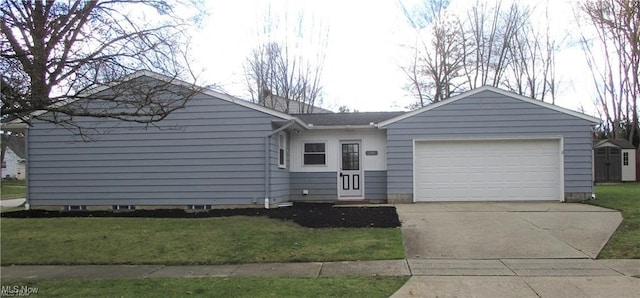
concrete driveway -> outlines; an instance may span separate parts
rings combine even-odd
[[[543,202],[511,202],[505,203],[483,202],[465,202],[463,203],[435,203],[401,204],[395,205],[402,224],[402,232],[406,255],[407,259],[522,259],[595,258],[621,222],[623,217],[617,211],[584,204]]]

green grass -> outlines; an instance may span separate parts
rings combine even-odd
[[[349,277],[335,277],[299,278],[295,277],[281,278],[252,278],[242,277],[224,278],[140,279],[103,279],[99,280],[91,279],[68,279],[25,281],[3,281],[3,286],[25,286],[37,289],[37,294],[31,296],[60,297],[388,297],[403,285],[409,277],[367,277],[351,276]]]
[[[614,185],[597,185],[595,189],[597,200],[588,201],[589,204],[596,205],[621,211],[623,217],[623,221],[615,233],[599,255],[598,258],[625,258],[640,259],[640,183],[626,183]]]
[[[0,183],[1,199],[3,200],[8,199],[25,198],[25,181],[21,180],[7,179],[3,179]]]
[[[294,223],[262,217],[234,217],[192,219],[118,218],[33,218],[21,219],[3,218],[1,226],[2,244],[1,265],[20,264],[163,264],[167,265],[190,264],[214,264],[288,262],[400,259],[404,257],[400,228],[345,228],[313,229],[302,227]]]

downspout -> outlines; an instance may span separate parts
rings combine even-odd
[[[30,210],[30,182],[29,184],[30,177],[29,172],[30,174],[29,163],[30,158],[29,155],[29,128],[28,125],[25,129],[24,134],[25,150],[24,148],[25,169],[24,167],[25,175],[25,204],[24,206],[25,210]]]
[[[290,120],[287,124],[273,131],[265,136],[264,165],[264,175],[265,179],[264,186],[265,191],[264,192],[264,201],[265,209],[269,209],[270,184],[270,156],[269,152],[271,143],[270,141],[272,136],[288,128],[294,124],[294,120]]]

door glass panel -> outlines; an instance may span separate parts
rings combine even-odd
[[[354,190],[359,190],[360,188],[360,175],[355,174],[351,176],[353,180],[352,186]]]
[[[342,189],[345,190],[349,190],[349,175],[343,175],[342,178]]]
[[[351,144],[342,144],[342,170],[359,170],[359,144],[355,144],[349,143]]]

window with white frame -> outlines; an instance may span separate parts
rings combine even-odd
[[[624,152],[623,155],[623,164],[624,166],[628,166],[629,164],[629,154],[628,152]]]
[[[304,154],[303,159],[304,165],[326,165],[326,144],[322,142],[311,142],[307,143],[304,143]]]
[[[287,145],[286,133],[280,133],[279,136],[279,140],[278,161],[278,165],[281,169],[286,167],[286,143]]]

